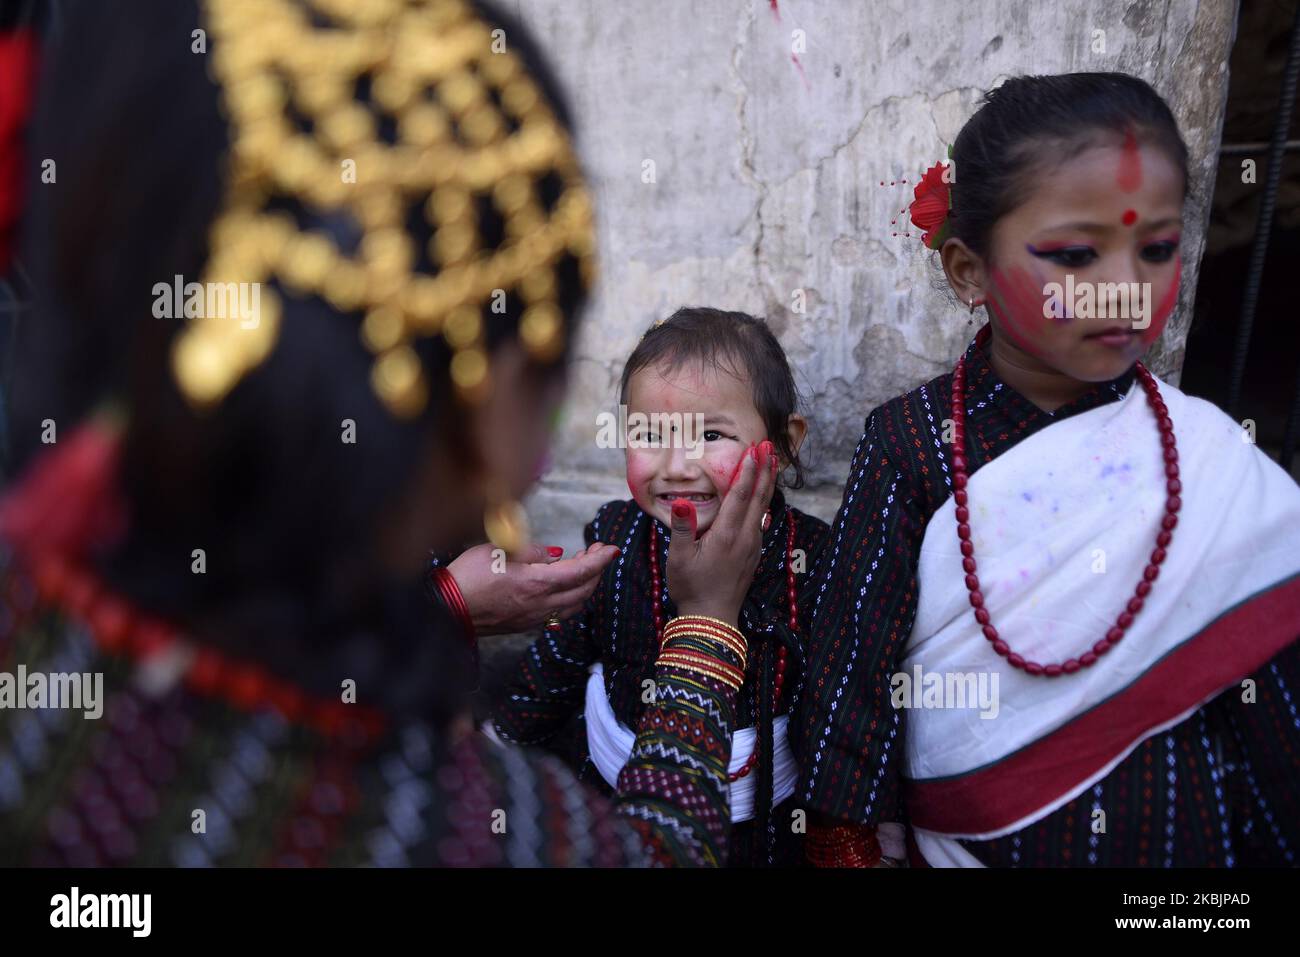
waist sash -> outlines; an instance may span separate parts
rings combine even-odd
[[[585,717],[589,751],[593,762],[607,783],[616,788],[619,775],[631,754],[636,736],[632,730],[618,720],[608,700],[605,688],[602,665],[597,663],[592,666],[587,686]],[[773,805],[780,803],[794,792],[798,768],[787,738],[788,716],[780,715],[773,721]],[[732,822],[737,823],[751,819],[754,815],[757,774],[752,773],[730,783],[729,801]],[[744,766],[756,745],[757,729],[752,727],[736,731],[732,737],[732,750],[728,772],[734,773]]]

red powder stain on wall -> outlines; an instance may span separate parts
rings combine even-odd
[[[791,55],[791,59],[798,71],[806,89],[810,90],[811,86],[804,69],[797,55],[793,53]]]
[[[803,82],[805,89],[810,90],[811,86],[803,66],[797,54],[791,52],[791,60],[797,69]],[[781,17],[778,0],[770,0],[769,4],[769,8],[777,24],[781,22]]]

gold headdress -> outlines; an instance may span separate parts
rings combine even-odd
[[[376,393],[397,417],[417,415],[426,405],[427,385],[412,340],[440,333],[452,350],[450,376],[460,397],[473,402],[487,393],[483,307],[510,294],[521,298],[520,340],[533,357],[548,362],[563,353],[564,323],[557,301],[557,268],[567,256],[577,259],[585,284],[592,281],[594,244],[590,202],[568,137],[501,31],[491,30],[464,0],[205,0],[214,71],[231,129],[227,192],[213,229],[204,283],[277,281],[290,295],[319,296],[340,312],[364,312],[360,336],[375,356],[371,378]],[[270,354],[277,338],[281,309],[272,289],[260,289],[260,315],[252,325],[209,315],[195,321],[175,343],[172,368],[183,393],[196,406],[213,406]],[[302,230],[293,216],[272,206],[282,198],[316,210],[347,210],[362,232],[354,253],[345,253],[327,234]],[[481,249],[478,203],[489,199],[505,227],[499,248]],[[432,228],[426,260],[436,268],[421,271],[415,242],[405,228],[414,207]],[[548,211],[540,201],[535,181],[548,175],[559,181],[561,193]],[[390,144],[377,136],[381,124],[396,129]],[[369,83],[367,101],[356,99],[358,83]]]

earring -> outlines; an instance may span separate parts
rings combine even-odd
[[[484,513],[484,530],[490,542],[495,546],[502,549],[509,556],[519,555],[529,543],[529,525],[525,509],[517,500],[509,499],[488,505]]]

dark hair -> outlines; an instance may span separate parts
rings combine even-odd
[[[121,396],[129,405],[120,481],[132,518],[128,538],[100,561],[106,576],[131,599],[204,634],[219,620],[225,648],[251,644],[268,665],[303,668],[332,645],[351,646],[363,630],[378,638],[362,654],[402,664],[394,673],[427,671],[429,609],[418,580],[386,582],[372,553],[376,531],[409,489],[418,465],[434,441],[453,454],[463,440],[449,373],[450,351],[440,336],[415,341],[431,392],[423,414],[407,422],[391,416],[369,386],[372,356],[359,342],[360,314],[340,314],[321,299],[285,296],[277,343],[271,354],[212,411],[197,414],[182,398],[170,370],[170,346],[184,325],[151,316],[152,285],[175,275],[198,276],[207,258],[209,230],[223,196],[222,162],[230,138],[205,56],[190,52],[190,31],[201,22],[195,0],[141,0],[128,16],[108,3],[75,6],[48,52],[33,126],[28,177],[35,181],[40,157],[57,157],[58,186],[33,184],[23,250],[34,280],[33,316],[15,336],[14,437],[19,460],[39,452],[40,422],[50,417],[64,436],[106,397]],[[525,29],[492,9],[483,18],[506,29],[512,46],[566,128],[569,114]],[[556,277],[567,350],[583,295],[575,261]],[[521,297],[511,295],[504,314],[482,310],[488,348],[518,336]],[[356,230],[345,215],[321,215],[298,204],[289,211],[316,227]],[[445,658],[435,670],[441,704],[466,683]],[[207,573],[190,574],[191,549],[205,548]],[[393,699],[428,702],[430,695],[386,686]],[[544,209],[558,196],[558,184],[537,183]],[[343,419],[355,422],[356,445],[339,441]],[[548,377],[564,367],[558,361],[527,374]],[[492,222],[483,223],[483,242],[494,243]]]
[[[745,313],[704,307],[683,307],[647,331],[625,363],[620,384],[620,402],[626,403],[631,377],[640,370],[657,365],[698,361],[749,379],[752,384],[754,405],[778,454],[787,460],[794,471],[794,479],[786,484],[790,488],[801,488],[804,482],[803,466],[797,450],[791,444],[787,430],[788,417],[797,411],[799,398],[792,371],[784,351],[765,321]]]
[[[948,224],[950,233],[983,257],[988,253],[990,236],[995,223],[1014,208],[1028,177],[1130,128],[1139,142],[1148,141],[1166,151],[1183,172],[1185,194],[1188,181],[1188,152],[1168,105],[1146,81],[1123,73],[1075,73],[1058,75],[1013,77],[985,95],[983,105],[965,124],[953,144],[952,157],[956,168]]]

